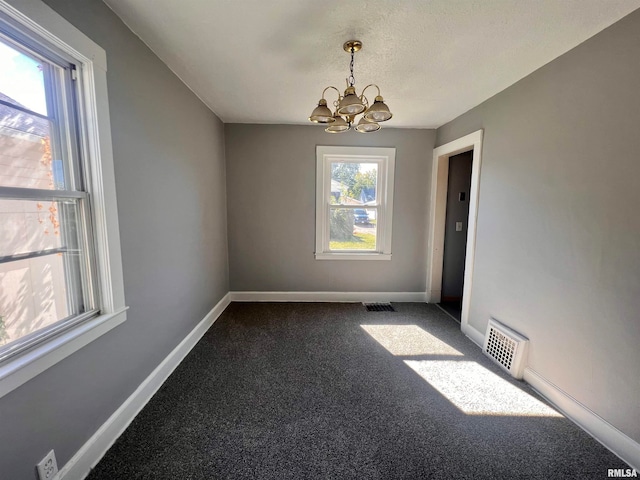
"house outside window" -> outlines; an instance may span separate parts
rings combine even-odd
[[[395,162],[395,148],[317,146],[316,223],[316,259],[369,260],[389,260],[391,255],[392,214],[393,210],[393,185]]]

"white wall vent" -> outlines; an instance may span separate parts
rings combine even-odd
[[[488,325],[485,337],[483,352],[496,363],[514,377],[518,379],[522,379],[525,366],[527,349],[529,340],[511,329],[493,319],[490,319]]]

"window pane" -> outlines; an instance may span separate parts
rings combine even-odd
[[[13,200],[0,199],[0,224],[2,228],[0,232],[0,257],[63,247],[60,223],[61,219],[60,208],[60,202],[49,201]]]
[[[65,190],[65,182],[62,161],[54,155],[51,142],[52,127],[49,121],[40,117],[0,104],[0,186],[4,186],[56,190]]]
[[[70,315],[70,312],[64,273],[64,259],[62,254],[54,254],[23,260],[0,264],[0,346],[5,345],[33,332],[46,327]]]
[[[0,223],[3,227],[0,231],[0,296],[0,345],[4,345],[74,314],[82,313],[84,308],[79,296],[82,292],[81,263],[83,258],[78,247],[81,243],[78,237],[77,204],[73,201],[48,201],[12,200],[0,199]],[[41,253],[50,250],[54,251],[46,255]],[[21,255],[14,260],[9,256]]]
[[[376,203],[376,195],[378,168],[378,163],[336,162],[331,163],[331,203],[345,205],[362,205],[368,203]]]
[[[47,108],[45,92],[45,87],[42,63],[14,48],[0,38],[0,94],[0,100],[34,111],[43,115],[47,115]]]
[[[377,209],[341,208],[330,208],[330,250],[376,251],[376,241],[377,227],[376,225]]]

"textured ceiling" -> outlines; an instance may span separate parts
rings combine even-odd
[[[326,85],[333,85],[343,90],[348,73],[349,55],[342,50],[342,44],[349,39],[360,39],[365,46],[355,57],[355,74],[357,91],[369,83],[377,83],[394,116],[385,126],[429,128],[438,127],[489,98],[623,17],[640,6],[640,0],[371,0],[348,1],[284,0],[104,0],[118,15],[225,123],[305,123]]]

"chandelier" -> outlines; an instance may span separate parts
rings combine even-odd
[[[359,97],[356,93],[354,73],[354,54],[362,48],[362,42],[358,40],[351,40],[343,44],[343,49],[351,55],[350,68],[350,75],[346,80],[347,86],[343,96],[335,86],[329,86],[324,89],[321,98],[309,118],[312,123],[327,124],[326,132],[333,133],[340,133],[348,131],[354,123],[357,115],[363,114],[355,127],[356,131],[362,133],[374,132],[381,129],[379,123],[390,119],[392,114],[381,96],[379,87],[374,84],[366,85]],[[334,89],[338,94],[338,99],[333,102],[335,113],[330,110],[324,97],[326,90]],[[364,94],[369,87],[376,87],[377,94],[372,105]]]

